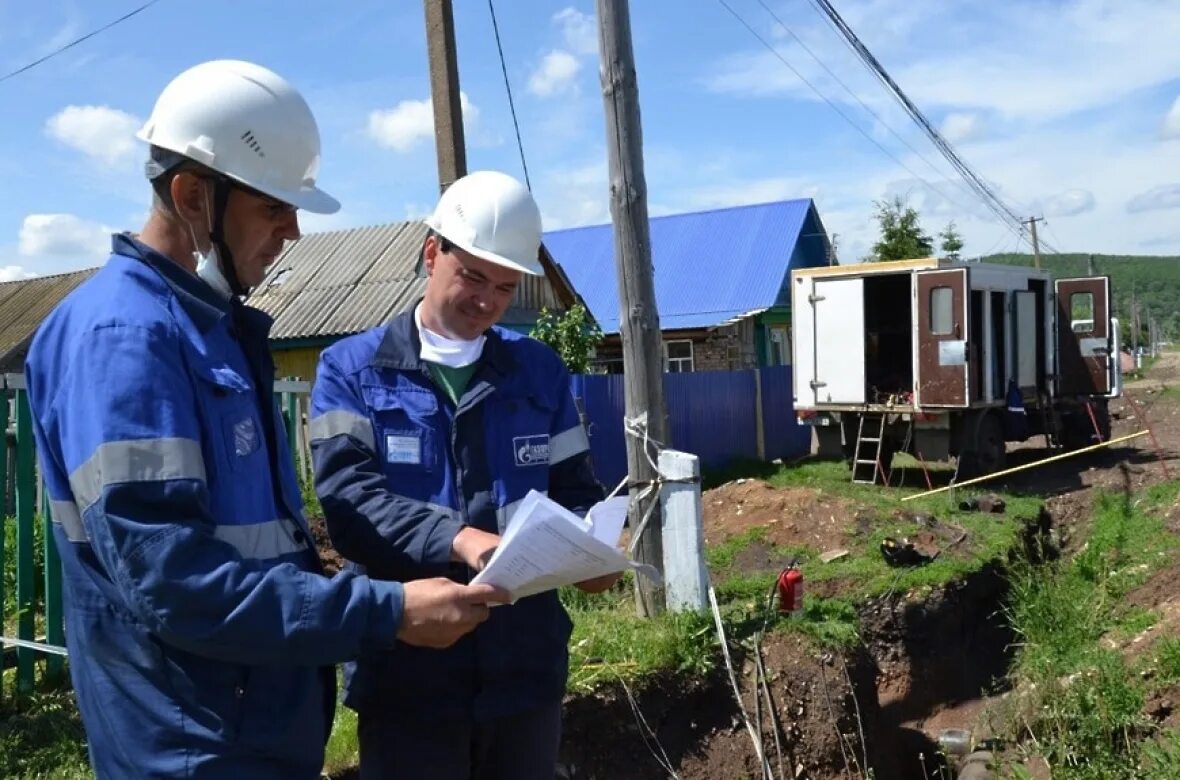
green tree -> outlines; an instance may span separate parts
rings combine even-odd
[[[917,211],[911,207],[898,195],[891,200],[874,202],[877,210],[876,216],[880,229],[880,237],[873,247],[871,256],[866,260],[880,262],[929,257],[933,252],[933,243],[931,238],[922,231]]]
[[[559,354],[571,373],[582,374],[589,373],[591,357],[595,348],[603,339],[603,333],[582,304],[576,303],[561,315],[543,307],[530,336],[549,345]]]
[[[941,241],[941,250],[944,258],[951,261],[958,261],[964,244],[962,238],[957,229],[954,221],[952,220],[947,225],[943,232],[938,235]]]

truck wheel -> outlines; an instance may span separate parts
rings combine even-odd
[[[986,413],[979,417],[974,429],[974,438],[959,458],[958,477],[960,481],[997,472],[1003,469],[1006,463],[1006,445],[1002,423],[996,414]]]
[[[1103,442],[1111,439],[1111,423],[1108,406],[1104,403],[1094,402],[1092,408],[1094,415],[1093,421],[1088,411],[1082,406],[1072,409],[1069,413],[1062,416],[1062,445],[1068,450],[1075,450],[1099,443],[1095,429],[1095,421],[1097,425],[1097,432]]]

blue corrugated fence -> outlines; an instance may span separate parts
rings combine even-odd
[[[755,370],[664,374],[664,387],[673,448],[699,455],[703,468],[719,467],[735,459],[753,459],[758,457]],[[622,422],[624,414],[624,387],[622,375],[582,375],[573,377],[574,394],[579,398],[587,419],[595,468],[600,480],[613,488],[627,473],[625,443]],[[797,457],[808,453],[810,446],[810,430],[796,422],[792,399],[792,375],[789,365],[758,369],[761,376],[765,454],[767,459]]]

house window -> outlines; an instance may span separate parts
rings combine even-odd
[[[1071,328],[1074,333],[1085,334],[1094,333],[1094,296],[1092,292],[1076,292],[1071,294],[1070,301]]]
[[[664,341],[665,365],[665,370],[670,373],[692,372],[694,370],[693,363],[693,346],[691,340]]]
[[[951,335],[954,330],[953,291],[951,287],[943,286],[930,289],[930,328],[932,335]]]
[[[786,326],[776,326],[769,329],[770,354],[769,359],[769,365],[791,365],[791,354],[790,331]]]

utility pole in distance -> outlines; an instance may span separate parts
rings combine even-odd
[[[1031,233],[1031,240],[1034,256],[1034,267],[1039,270],[1041,267],[1040,258],[1039,243],[1037,233],[1036,223],[1045,220],[1042,218],[1031,217],[1023,222],[1029,225]]]
[[[654,290],[654,273],[651,257],[637,82],[632,46],[628,0],[596,0],[600,56],[600,76],[604,100],[609,168],[610,208],[614,232],[614,250],[618,281],[620,326],[624,356],[625,416],[633,421],[646,412],[648,438],[669,445],[662,379],[662,342]],[[650,490],[643,502],[633,501],[630,518],[632,534],[649,510],[652,516],[640,532],[635,550],[637,560],[663,570],[663,544],[658,491]],[[626,437],[628,469],[633,497],[657,477],[641,438]],[[636,576],[636,606],[639,617],[651,617],[664,612],[664,589]]]
[[[440,192],[445,191],[449,185],[466,174],[465,144],[451,0],[424,0],[429,64]]]
[[[1139,340],[1139,309],[1136,296],[1136,280],[1132,279],[1131,309],[1131,323],[1133,353],[1138,358]]]

